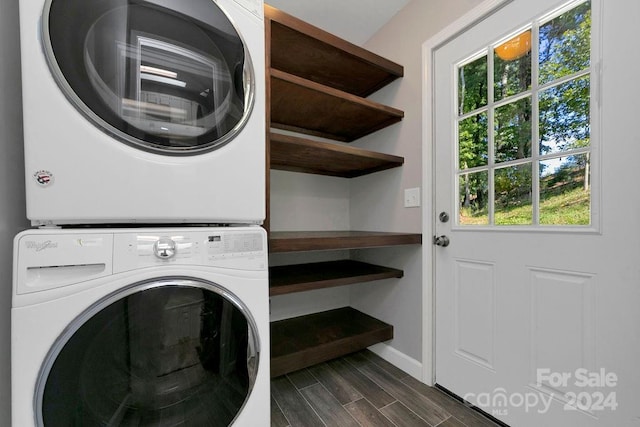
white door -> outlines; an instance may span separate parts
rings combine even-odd
[[[434,51],[435,230],[439,247],[435,247],[436,383],[512,426],[640,426],[640,368],[640,220],[640,196],[635,162],[640,156],[640,137],[636,101],[640,95],[640,49],[632,42],[640,11],[638,0],[577,1],[555,0],[514,0]]]

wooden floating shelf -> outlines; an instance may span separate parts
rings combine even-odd
[[[404,158],[397,156],[379,153],[348,146],[311,140],[293,136],[270,133],[270,143],[271,169],[341,177],[352,178],[384,170],[402,166],[404,162]]]
[[[357,231],[323,231],[275,232],[271,231],[269,235],[269,249],[270,253],[323,250],[351,249],[417,244],[422,244],[422,235],[413,233],[399,233],[379,232]]]
[[[405,116],[402,111],[365,99],[369,95],[403,75],[403,67],[265,4],[265,20],[267,51],[267,121],[269,127],[346,142],[350,142],[398,122]],[[278,376],[338,357],[393,338],[392,326],[349,307],[271,322],[271,376]],[[405,162],[403,158],[340,145],[271,133],[267,155],[272,169],[345,177],[354,177],[399,166]],[[274,267],[270,268],[270,295],[277,295],[403,276],[403,271],[349,260]],[[421,244],[422,234],[351,231],[269,232],[270,253],[361,248]]]
[[[272,127],[326,138],[346,142],[350,142],[400,121],[404,117],[404,113],[400,110],[387,106],[326,86],[271,68],[271,86],[270,115]]]
[[[404,271],[351,260],[341,260],[336,261],[269,267],[270,296],[273,296],[352,284],[390,278],[402,278]]]
[[[266,4],[265,6],[265,18],[271,21],[270,32],[271,41],[269,48],[271,59],[271,67],[328,86],[363,97],[367,96],[398,78],[403,76],[403,66],[379,56]]]
[[[363,349],[377,343],[393,339],[393,326],[376,319],[350,307],[342,308],[274,322],[270,324],[271,346],[271,376],[275,377],[304,368]]]

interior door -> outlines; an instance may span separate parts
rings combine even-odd
[[[437,49],[434,58],[435,130],[435,233],[436,382],[497,418],[513,426],[585,426],[640,425],[637,397],[640,393],[640,379],[635,365],[640,358],[638,331],[640,228],[635,217],[640,208],[634,162],[640,153],[637,132],[630,132],[638,89],[637,77],[631,71],[640,65],[640,50],[623,48],[640,12],[640,3],[633,1],[514,0]]]

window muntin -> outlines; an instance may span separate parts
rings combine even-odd
[[[458,199],[457,226],[589,226],[591,222],[591,188],[590,183],[591,143],[590,137],[591,9],[590,1],[571,2],[555,14],[533,21],[530,25],[492,44],[457,66],[458,114],[456,127],[457,157],[456,180]],[[467,84],[469,73],[473,76],[472,85]],[[562,199],[571,200],[571,204],[563,204]],[[491,85],[483,85],[490,78]]]

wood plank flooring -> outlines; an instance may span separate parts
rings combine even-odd
[[[437,389],[425,385],[368,350],[366,350],[272,379],[271,384],[271,427],[311,427],[315,426],[338,427],[363,426],[414,427],[498,427],[496,424]]]

